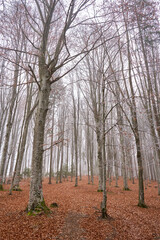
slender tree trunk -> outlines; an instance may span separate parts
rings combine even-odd
[[[60,183],[62,183],[63,171],[63,150],[64,152],[63,147],[63,142],[62,140],[61,151],[61,160],[60,173]]]
[[[105,142],[105,106],[106,108],[105,103],[105,82],[103,79],[102,94],[102,95],[103,113],[102,111],[103,115],[102,119],[103,123],[103,132],[102,130],[103,136],[103,140],[102,144],[103,148],[103,198],[101,206],[102,216],[102,218],[106,218],[107,216],[107,199],[106,182],[106,159]]]
[[[56,180],[56,184],[58,184],[59,172],[59,166],[60,152],[60,147],[58,146],[57,159],[57,169]]]
[[[89,123],[90,125],[89,120],[89,110],[87,105],[87,119],[86,134],[86,149],[87,147],[86,151],[87,165],[88,179],[88,184],[90,184],[90,138]]]
[[[7,118],[9,109],[7,107],[3,113],[3,115],[0,120],[0,134],[1,132],[0,137],[0,150],[1,150],[3,138],[4,138],[4,134],[5,126],[4,128]]]
[[[69,142],[67,138],[67,162],[66,160],[67,164],[66,162],[67,166],[66,171],[66,176],[68,182],[68,170],[69,156]]]
[[[88,184],[90,184],[90,160],[89,162],[90,156],[90,150],[89,152],[90,148],[89,139],[89,135],[87,134],[86,138],[87,136],[87,150],[86,148],[87,154],[87,164],[88,178]],[[87,132],[88,134],[89,127],[88,125],[87,128]]]
[[[77,140],[78,136],[77,137],[78,133],[77,135],[78,131],[77,127],[74,127],[74,131],[75,141],[75,187],[79,186],[78,185],[78,149],[77,142],[78,138]],[[76,122],[76,119],[75,120]]]
[[[74,127],[74,145],[75,149],[74,147],[75,152],[74,150],[75,156],[75,187],[79,186],[78,185],[78,135],[79,119],[79,91],[78,94],[78,100],[77,107],[76,109],[76,104],[73,91],[72,91],[73,107]]]
[[[72,129],[72,143],[71,156],[71,183],[73,180],[73,174],[74,168],[73,170],[74,165],[73,167],[74,163],[73,164],[74,160],[73,162],[74,156],[74,140],[73,142],[74,135],[73,137],[74,134]]]
[[[16,149],[16,144],[18,140],[18,129],[20,120],[19,122],[18,117],[18,115],[15,120],[15,127],[12,133],[12,137],[10,147],[10,154],[9,152],[11,159],[10,163],[9,178],[11,179],[12,177],[14,164]],[[7,170],[8,166],[6,166],[6,172],[7,174]],[[6,174],[5,177],[6,179]]]
[[[98,151],[98,156],[99,170],[99,180],[98,191],[103,191],[103,175],[102,160],[102,142],[100,137],[100,133],[99,131],[95,132],[97,133],[97,137]]]
[[[20,177],[20,173],[22,165],[23,158],[25,150],[29,125],[32,115],[37,105],[37,103],[34,105],[32,109],[31,110],[32,96],[32,85],[30,89],[27,89],[28,93],[28,96],[26,100],[26,116],[24,116],[24,129],[22,124],[22,131],[19,144],[17,157],[16,162],[15,174],[13,178],[12,179],[13,184],[13,188],[19,188]]]
[[[94,134],[93,136],[93,132],[92,130],[92,134],[90,142],[90,164],[91,178],[92,186],[94,184],[94,180],[93,167],[93,149],[94,151],[93,146],[93,140]]]
[[[53,165],[53,137],[54,123],[54,111],[53,109],[52,122],[51,137],[51,142],[50,157],[50,161],[49,176],[49,180],[48,184],[51,184],[52,183],[52,179]]]
[[[79,136],[79,179],[81,182],[82,178],[82,171],[81,166],[82,168],[81,164],[82,158],[81,150],[82,152],[82,128],[80,128],[80,129],[79,133],[80,131]]]
[[[0,189],[3,189],[2,185],[3,181],[3,176],[5,168],[6,158],[7,160],[7,154],[9,142],[11,131],[13,122],[12,115],[13,117],[13,113],[16,97],[16,89],[18,78],[19,68],[18,66],[19,62],[19,58],[17,54],[16,57],[16,63],[14,73],[14,85],[12,91],[11,102],[8,115],[7,123],[7,127],[5,136],[5,140],[2,155],[1,165],[0,174]]]

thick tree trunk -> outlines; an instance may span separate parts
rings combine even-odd
[[[35,208],[42,204],[44,200],[43,198],[42,185],[42,173],[43,153],[44,134],[45,126],[45,121],[47,113],[49,101],[50,88],[50,84],[47,80],[45,76],[43,76],[41,84],[41,88],[39,92],[38,101],[39,99],[35,123],[34,134],[33,150],[32,161],[32,171],[31,178],[30,193],[28,207],[28,211],[35,210]]]

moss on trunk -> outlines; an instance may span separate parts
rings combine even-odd
[[[4,191],[3,185],[1,183],[0,186],[0,191]]]
[[[33,216],[45,214],[47,215],[51,213],[51,211],[46,205],[44,199],[43,201],[38,204],[38,205],[34,207],[35,208],[29,211],[28,212],[28,208],[27,211],[28,216]]]

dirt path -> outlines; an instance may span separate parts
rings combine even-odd
[[[65,219],[64,228],[62,229],[62,233],[60,233],[58,237],[55,239],[60,240],[86,240],[86,238],[82,236],[85,231],[80,225],[80,223],[79,223],[82,218],[85,217],[85,216],[79,213],[74,212],[70,212]]]

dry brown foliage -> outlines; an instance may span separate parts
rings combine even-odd
[[[154,182],[150,183],[145,191],[145,200],[148,207],[147,209],[140,208],[137,206],[138,200],[138,182],[136,179],[136,184],[132,184],[129,180],[129,187],[132,191],[123,191],[122,179],[119,180],[119,188],[115,188],[115,181],[112,181],[112,187],[107,184],[108,196],[107,202],[108,210],[108,214],[112,217],[108,220],[102,220],[100,217],[100,203],[102,200],[102,193],[97,192],[98,178],[95,178],[95,185],[87,185],[87,177],[83,177],[83,181],[79,182],[79,187],[74,187],[74,182],[66,181],[60,184],[55,184],[55,180],[50,186],[48,183],[48,179],[45,179],[43,183],[43,188],[45,201],[48,206],[55,201],[58,204],[59,208],[52,208],[52,213],[48,216],[43,215],[37,216],[27,216],[25,209],[26,208],[29,196],[29,181],[23,180],[21,183],[22,192],[13,192],[13,195],[9,196],[8,193],[9,186],[5,184],[4,188],[7,190],[0,193],[0,240],[50,240],[107,240],[153,240],[160,239],[160,196],[157,195],[157,188],[155,188],[156,183]]]

